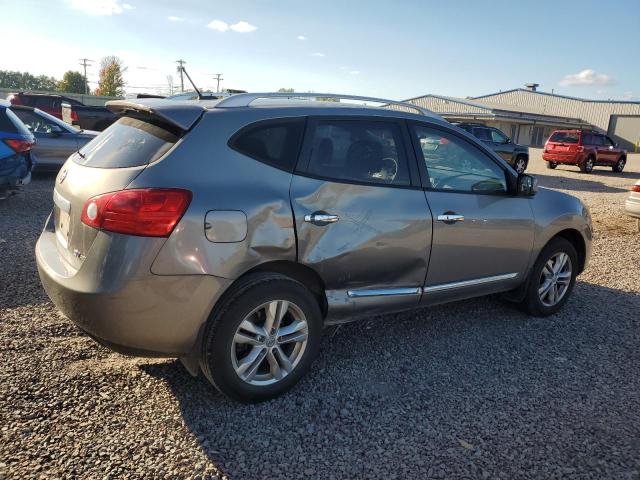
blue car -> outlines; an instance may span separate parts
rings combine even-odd
[[[3,199],[14,193],[30,181],[34,163],[31,157],[31,149],[35,142],[34,136],[19,118],[9,109],[10,103],[0,99],[0,199]]]

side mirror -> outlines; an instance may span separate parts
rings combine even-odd
[[[529,197],[535,195],[538,190],[538,183],[537,178],[531,175],[522,173],[518,175],[517,184],[517,195]]]
[[[505,144],[509,144],[513,142],[512,141],[508,136],[504,142]]]

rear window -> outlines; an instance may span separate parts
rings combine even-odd
[[[0,109],[0,131],[10,133],[15,133],[21,135],[27,136],[31,136],[31,133],[21,120],[8,108],[3,108],[5,109]]]
[[[82,148],[73,158],[76,163],[94,168],[121,168],[139,166],[154,162],[166,153],[180,138],[176,135],[158,126],[139,119],[125,117],[120,119]]]
[[[554,132],[549,139],[550,142],[565,143],[578,143],[580,138],[579,133],[575,132]]]
[[[291,172],[294,170],[301,144],[304,127],[304,119],[288,119],[284,120],[269,120],[248,126],[232,137],[229,143],[230,147],[261,162],[269,164],[277,168]]]

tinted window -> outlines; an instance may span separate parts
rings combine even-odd
[[[612,139],[606,136],[603,136],[604,145],[607,146],[615,146],[615,144]]]
[[[586,133],[588,134],[583,134],[582,141],[584,146],[585,145],[593,145],[593,135]]]
[[[553,133],[549,139],[549,141],[553,142],[562,143],[579,143],[579,133],[575,132],[566,132],[558,131]]]
[[[11,133],[15,133],[27,136],[32,136],[28,129],[20,119],[8,108],[4,108],[0,110],[0,131]]]
[[[392,185],[409,185],[409,174],[401,137],[401,131],[398,125],[390,122],[358,120],[323,120],[316,123],[312,133],[310,159],[308,169],[309,174],[325,178],[340,180]]]
[[[51,133],[52,130],[58,129],[58,131],[65,129],[58,124],[60,123],[53,120],[53,117],[45,113],[38,114],[31,110],[26,110],[17,108],[12,110],[29,129],[30,130],[35,133]]]
[[[485,141],[492,141],[490,132],[488,129],[484,128],[473,128],[473,135],[479,139]]]
[[[506,143],[507,141],[507,137],[501,132],[498,130],[492,129],[490,130],[492,141],[496,143]]]
[[[284,170],[292,172],[295,167],[304,129],[304,120],[300,119],[261,122],[247,127],[230,140],[230,146],[236,150],[260,161]]]
[[[604,144],[604,140],[603,136],[595,134],[593,136],[593,140],[592,145],[599,146],[603,146]]]
[[[124,117],[120,119],[83,147],[78,154],[73,156],[73,160],[78,164],[100,168],[118,168],[144,165],[155,161],[167,152],[178,140],[177,136],[155,125],[136,119]]]
[[[33,106],[45,110],[50,110],[56,107],[56,100],[50,97],[42,96],[33,97],[31,104]],[[59,100],[57,103],[59,104]]]
[[[427,171],[430,185],[432,189],[486,193],[507,192],[505,171],[479,149],[456,136],[442,131],[423,126],[413,126],[413,133],[419,145]]]

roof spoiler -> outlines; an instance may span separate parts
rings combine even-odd
[[[116,100],[110,101],[105,104],[106,108],[118,116],[147,116],[178,129],[185,131],[189,130],[199,119],[205,111],[204,107],[195,102],[187,104],[178,102],[173,102],[160,99],[138,99],[134,100]]]

